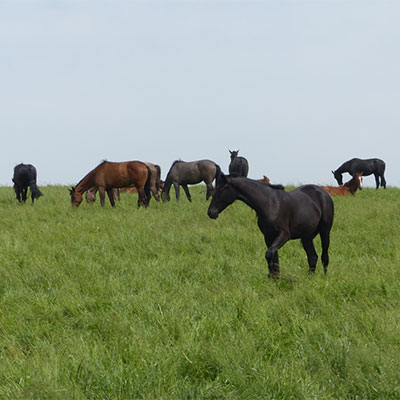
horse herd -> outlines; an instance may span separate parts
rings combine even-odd
[[[189,162],[179,160],[173,162],[164,182],[161,181],[161,171],[159,166],[151,163],[138,161],[118,162],[104,161],[82,178],[76,186],[70,189],[71,206],[76,207],[82,202],[84,192],[88,202],[94,201],[98,190],[101,205],[104,206],[106,192],[113,207],[119,198],[119,190],[136,190],[138,194],[138,208],[142,205],[147,207],[152,194],[156,201],[160,201],[160,189],[162,200],[170,201],[170,188],[174,186],[177,201],[180,196],[180,186],[182,187],[188,200],[192,201],[188,185],[204,182],[206,186],[206,199],[212,198],[208,208],[208,216],[213,219],[217,218],[221,212],[236,200],[241,200],[257,213],[259,230],[263,233],[267,249],[265,256],[268,264],[269,277],[278,278],[280,274],[278,251],[288,240],[300,239],[307,256],[310,274],[315,272],[318,257],[313,242],[316,235],[320,234],[322,250],[321,260],[326,274],[329,261],[328,251],[330,242],[330,232],[333,224],[334,206],[331,196],[339,195],[343,196],[354,195],[357,189],[362,189],[362,177],[374,174],[377,189],[381,186],[386,188],[385,171],[385,162],[377,158],[365,160],[354,158],[342,164],[339,168],[332,172],[339,186],[320,186],[312,184],[303,185],[289,192],[281,185],[272,185],[268,177],[257,180],[247,178],[249,167],[247,159],[238,155],[238,151],[230,151],[229,175],[225,175],[217,164],[209,159]],[[32,203],[42,195],[36,184],[37,175],[36,168],[29,164],[19,164],[14,169],[13,182],[18,202],[26,202],[28,188],[30,188]],[[353,177],[343,185],[342,174],[346,172]],[[215,179],[215,190],[212,184]]]

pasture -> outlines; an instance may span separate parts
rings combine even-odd
[[[59,186],[40,187],[44,195],[32,206],[19,204],[11,187],[0,187],[0,399],[316,399],[400,399],[400,189],[390,187],[385,190],[365,188],[353,197],[335,197],[335,219],[331,234],[330,263],[326,277],[319,259],[315,276],[309,276],[306,256],[299,241],[288,242],[280,251],[281,280],[269,280],[263,236],[257,227],[255,213],[243,203],[235,202],[215,220],[208,219],[203,185],[191,188],[192,204],[185,199],[158,204],[152,199],[148,209],[137,209],[137,195],[123,193],[117,207],[82,204],[78,209],[72,209],[67,188]],[[320,256],[320,240],[315,238],[316,249]]]

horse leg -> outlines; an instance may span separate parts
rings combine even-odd
[[[149,198],[148,200],[145,192],[143,188],[141,188],[137,187],[138,197],[138,209],[143,203],[143,205],[146,209],[149,203]]]
[[[110,201],[112,207],[115,207],[115,203],[113,189],[107,189],[107,194]]]
[[[381,177],[381,186],[385,188],[383,189],[386,189],[386,181],[384,177],[384,174],[382,174]]]
[[[380,188],[379,187],[379,174],[377,173],[374,174],[376,183],[376,189]]]
[[[269,249],[268,249],[265,255],[265,257],[267,261],[269,270],[268,277],[274,279],[278,279],[280,276],[280,274],[279,259],[277,250],[274,254],[269,253]]]
[[[16,196],[17,200],[21,203],[21,190],[19,188],[15,187]]]
[[[314,274],[315,272],[318,256],[315,250],[315,249],[312,238],[302,238],[301,241],[304,249],[307,255],[308,262],[309,266],[309,274]]]
[[[99,187],[98,190],[100,199],[100,203],[102,207],[105,205],[105,191],[104,187]]]
[[[320,234],[322,250],[321,258],[324,269],[325,274],[327,274],[327,269],[329,262],[329,256],[328,251],[330,243],[330,227],[329,229],[325,228],[320,229]]]
[[[160,197],[158,193],[157,189],[153,184],[151,187],[151,191],[155,200],[158,202],[160,202]]]
[[[25,204],[27,197],[27,188],[23,188],[22,191],[22,200]]]
[[[173,182],[175,183],[173,183],[176,195],[176,200],[179,201],[180,194],[180,190],[179,183]]]
[[[182,186],[186,195],[187,198],[191,203],[192,199],[191,201],[191,196],[187,185],[186,184],[182,184]]]
[[[280,275],[279,258],[278,251],[289,239],[291,237],[284,232],[281,232],[277,237],[272,240],[265,237],[265,241],[268,247],[265,257],[268,263],[269,272],[268,277],[277,279]]]

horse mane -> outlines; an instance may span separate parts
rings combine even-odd
[[[177,160],[175,160],[172,164],[169,170],[165,179],[165,183],[168,180],[170,173],[175,165],[179,163],[184,162],[183,160],[179,159]]]

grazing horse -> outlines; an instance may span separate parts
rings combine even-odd
[[[160,200],[159,192],[160,190],[160,186],[161,178],[160,180],[161,170],[159,166],[148,162],[144,162],[150,169],[151,173],[150,188],[151,192],[158,203]],[[131,187],[121,188],[116,188],[112,189],[113,191],[114,200],[120,201],[120,192],[137,193],[136,187],[132,186]],[[93,203],[96,199],[97,187],[92,187],[86,191],[85,195],[87,203]]]
[[[142,204],[147,207],[150,197],[150,187],[151,173],[149,168],[143,163],[139,161],[113,162],[104,161],[86,175],[76,186],[70,189],[71,205],[76,208],[82,201],[82,194],[86,191],[94,186],[98,189],[100,196],[100,200],[101,206],[104,206],[105,200],[105,192],[107,192],[111,204],[114,208],[115,203],[112,191],[113,188],[119,188],[134,185],[138,191],[138,207]]]
[[[349,196],[352,195],[353,197],[358,188],[359,189],[361,190],[362,188],[362,184],[363,180],[362,177],[362,173],[356,173],[354,177],[349,181],[344,184],[344,185],[336,187],[332,186],[321,186],[321,188],[328,192],[330,195],[335,196]]]
[[[384,177],[385,168],[386,166],[384,161],[380,159],[375,158],[371,159],[364,159],[354,158],[344,163],[336,170],[332,172],[339,185],[342,185],[343,183],[342,173],[347,172],[354,177],[356,173],[362,173],[364,177],[373,174],[375,177],[376,185],[376,189],[378,189],[380,185],[386,189],[386,181]]]
[[[278,278],[280,273],[278,251],[288,240],[300,239],[307,255],[310,273],[314,273],[318,257],[313,244],[313,238],[319,233],[321,238],[322,250],[322,261],[326,275],[329,262],[328,250],[330,241],[330,231],[333,223],[334,211],[333,201],[327,192],[315,185],[307,185],[301,186],[290,192],[286,192],[257,181],[241,177],[232,177],[220,174],[217,179],[215,192],[208,209],[208,217],[216,219],[222,211],[236,200],[241,200],[257,212],[259,230],[264,234],[265,242],[268,248],[265,256],[268,263],[269,277]]]
[[[247,159],[243,157],[239,156],[238,157],[239,150],[235,151],[233,151],[229,150],[230,154],[231,161],[229,167],[229,172],[231,176],[238,176],[247,177],[249,168]]]
[[[220,167],[214,162],[210,160],[201,160],[189,162],[179,160],[174,161],[168,173],[163,187],[161,196],[163,200],[170,200],[169,192],[172,185],[174,186],[177,200],[179,200],[179,186],[182,186],[188,200],[191,201],[191,196],[188,188],[188,184],[197,184],[204,181],[207,187],[206,196],[207,201],[214,191],[212,183],[215,178],[218,171],[220,171]]]
[[[27,193],[28,187],[30,188],[32,203],[33,205],[35,197],[36,199],[43,195],[38,188],[36,183],[37,179],[37,170],[33,165],[29,164],[24,164],[22,163],[14,167],[14,172],[12,180],[14,183],[14,188],[16,195],[17,201],[25,203],[27,198]],[[20,198],[22,194],[22,199]]]

